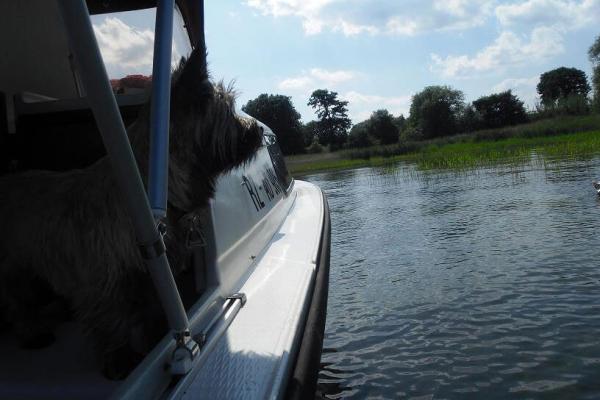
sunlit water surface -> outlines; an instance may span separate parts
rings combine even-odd
[[[499,167],[466,172],[420,172],[409,166],[381,169],[371,168],[314,175],[302,178],[320,185],[329,198],[332,224],[331,274],[326,332],[319,382],[319,397],[330,398],[494,399],[515,398],[565,399],[570,398],[600,399],[600,203],[590,183],[593,178],[600,177],[600,160],[563,162],[545,167],[535,163],[519,168]]]

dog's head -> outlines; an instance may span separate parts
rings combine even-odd
[[[214,85],[210,80],[207,68],[205,46],[199,45],[191,54],[188,59],[183,59],[172,75],[170,119],[169,204],[185,212],[189,212],[208,203],[208,199],[213,196],[215,178],[250,159],[262,143],[262,130],[254,120],[237,115],[234,106],[235,95],[232,89],[221,84]],[[147,177],[148,168],[150,104],[148,103],[141,111],[136,122],[129,127],[128,132],[142,176]]]
[[[178,69],[173,73],[171,104],[171,133],[175,154],[186,154],[193,148],[194,163],[198,173],[208,174],[211,179],[241,164],[250,158],[260,146],[262,141],[262,129],[252,120],[237,115],[235,111],[235,95],[231,87],[226,87],[221,83],[215,85],[210,82],[206,60],[206,52],[202,46],[198,46],[187,60],[182,60]],[[193,139],[192,143],[181,139],[182,137]]]

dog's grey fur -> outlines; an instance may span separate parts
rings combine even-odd
[[[125,358],[131,364],[133,348],[139,346],[140,334],[164,332],[164,316],[157,309],[156,297],[147,270],[138,250],[132,225],[115,182],[109,159],[105,157],[86,169],[65,172],[31,171],[0,178],[0,307],[4,309],[4,317],[13,327],[25,345],[35,345],[35,341],[45,342],[52,333],[39,312],[44,303],[35,292],[35,287],[46,286],[69,303],[77,318],[92,337],[102,362],[105,375],[112,378],[122,378],[133,365],[120,365]],[[169,194],[167,254],[176,275],[185,251],[176,221],[182,216],[206,205],[213,194],[215,177],[247,161],[261,144],[263,134],[255,122],[236,116],[234,109],[234,97],[230,88],[210,83],[206,65],[206,54],[204,48],[197,48],[173,74],[171,100]],[[127,130],[142,175],[146,180],[149,149],[149,103],[140,110],[140,116]]]

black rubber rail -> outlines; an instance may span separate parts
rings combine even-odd
[[[330,223],[330,213],[328,203],[325,195],[323,192],[324,212],[324,218],[320,246],[317,259],[317,270],[312,297],[294,369],[288,383],[285,398],[294,400],[303,399],[314,399],[316,390],[323,342],[326,319],[329,283],[331,230]]]

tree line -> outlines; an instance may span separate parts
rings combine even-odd
[[[242,110],[268,125],[276,134],[283,153],[288,155],[309,152],[320,152],[327,148],[332,151],[346,147],[352,148],[391,144],[404,140],[422,140],[485,129],[498,128],[563,114],[579,115],[600,111],[600,35],[587,52],[593,67],[591,87],[584,71],[574,68],[560,67],[542,74],[536,88],[541,100],[533,111],[527,111],[522,101],[510,90],[483,96],[470,103],[465,102],[463,92],[448,86],[428,86],[412,97],[408,118],[393,115],[386,109],[375,110],[368,119],[352,126],[348,113],[348,102],[340,99],[338,93],[325,89],[314,90],[306,103],[316,111],[317,119],[303,124],[289,96],[277,94],[263,94],[243,105]]]

